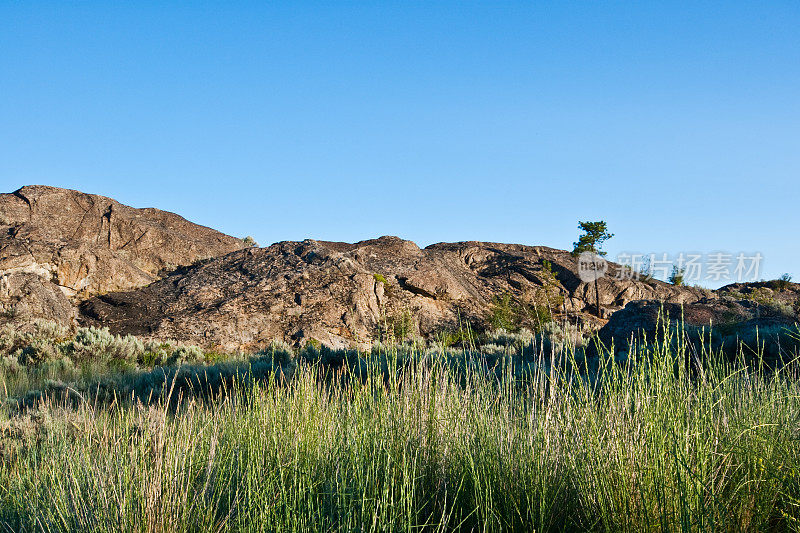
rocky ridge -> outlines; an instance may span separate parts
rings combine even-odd
[[[479,242],[439,243],[421,249],[412,242],[389,236],[353,244],[321,241],[283,242],[264,248],[241,250],[183,270],[141,289],[90,298],[80,308],[86,323],[107,325],[116,331],[156,337],[168,337],[200,344],[214,344],[225,350],[263,345],[274,339],[298,344],[313,339],[335,347],[369,344],[405,319],[411,334],[427,335],[444,328],[485,324],[497,297],[508,294],[517,302],[528,302],[530,306],[548,307],[548,313],[592,318],[585,312],[594,305],[594,288],[578,279],[576,259],[568,252],[545,247]],[[674,287],[663,282],[613,279],[618,266],[611,264],[610,276],[599,280],[600,301],[610,313],[634,300],[653,299],[677,302],[693,301],[707,295],[699,289]],[[545,266],[549,261],[552,276]]]
[[[179,266],[227,253],[245,247],[241,240],[190,222],[175,214],[151,208],[135,209],[106,197],[47,186],[26,186],[12,193],[0,194],[0,311],[6,320],[17,319],[46,318],[69,323],[76,318],[75,302],[96,294],[142,287],[159,279]]]
[[[566,251],[540,246],[479,242],[438,243],[421,249],[413,242],[390,236],[354,243],[309,240],[280,242],[264,248],[248,247],[244,241],[192,223],[175,214],[154,209],[135,209],[105,197],[46,186],[29,186],[0,196],[0,323],[24,324],[40,317],[70,325],[95,325],[157,339],[173,339],[227,351],[257,349],[277,339],[297,345],[315,341],[334,347],[365,346],[378,339],[432,334],[441,330],[489,326],[502,300],[509,304],[526,327],[539,328],[544,317],[557,316],[599,330],[601,339],[623,346],[632,335],[656,333],[658,314],[663,305],[673,317],[683,313],[688,326],[746,324],[752,330],[765,326],[775,329],[795,324],[800,304],[798,284],[753,283],[732,285],[716,291],[671,285],[654,279],[625,279],[620,266],[612,263],[598,286],[604,317],[594,317],[594,286],[577,277],[577,259]]]

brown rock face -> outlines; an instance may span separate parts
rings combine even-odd
[[[153,209],[138,209],[126,206],[106,197],[46,186],[27,186],[9,194],[0,194],[0,311],[5,319],[41,317],[69,322],[75,314],[70,299],[80,299],[98,293],[131,289],[149,284],[177,267],[240,249],[244,246],[240,240],[192,223],[175,214]]]
[[[320,241],[282,242],[266,248],[244,249],[176,272],[142,289],[90,298],[81,307],[83,322],[109,326],[113,331],[177,339],[205,345],[215,344],[225,349],[250,348],[278,339],[299,343],[312,338],[334,347],[369,343],[377,338],[380,331],[405,316],[413,318],[412,331],[423,335],[443,327],[458,327],[459,321],[484,322],[489,313],[493,297],[507,293],[522,301],[552,302],[555,311],[579,313],[594,305],[594,289],[576,277],[577,260],[565,251],[542,247],[477,242],[441,243],[421,249],[411,242],[391,236],[352,244]],[[644,298],[677,302],[698,300],[705,294],[697,289],[679,288],[656,281],[618,280],[606,277],[599,281],[601,303],[613,311],[631,300]],[[549,260],[556,278],[549,281],[543,263]],[[612,264],[608,275],[613,276],[618,266]]]
[[[547,307],[552,313],[569,315],[601,327],[606,322],[592,317],[595,296],[593,284],[584,282],[577,276],[577,259],[565,251],[542,247],[480,242],[440,243],[421,249],[415,243],[390,236],[353,244],[321,241],[283,242],[264,248],[247,248],[242,241],[189,222],[177,215],[153,209],[134,209],[104,197],[51,187],[31,186],[0,196],[0,322],[22,323],[34,318],[108,326],[114,331],[181,340],[227,350],[252,349],[276,340],[299,344],[313,339],[335,347],[368,344],[389,332],[426,335],[442,328],[458,328],[461,324],[486,325],[497,297],[507,294],[516,302]],[[621,344],[635,332],[654,334],[661,301],[675,317],[683,310],[689,326],[745,324],[737,336],[765,327],[779,329],[796,321],[800,306],[800,285],[775,281],[724,287],[716,292],[672,286],[659,281],[617,279],[620,266],[610,263],[606,276],[598,281],[600,301],[610,321],[600,332],[603,339]]]

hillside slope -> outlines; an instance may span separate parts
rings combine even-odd
[[[26,186],[12,193],[0,194],[0,312],[3,320],[26,319],[42,317],[70,323],[75,314],[73,302],[95,294],[142,287],[160,278],[177,267],[244,248],[241,240],[190,222],[176,214],[150,208],[142,209],[133,208],[106,197],[47,186]]]

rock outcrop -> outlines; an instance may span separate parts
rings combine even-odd
[[[154,209],[138,209],[126,206],[106,197],[46,186],[26,186],[12,193],[0,195],[0,321],[41,317],[69,323],[76,315],[73,303],[95,294],[141,287],[153,282],[178,267],[243,248],[243,241],[188,221],[175,214]]]
[[[387,336],[426,335],[444,328],[488,325],[506,294],[518,317],[534,328],[542,310],[599,328],[601,339],[623,347],[632,334],[655,334],[662,303],[673,318],[682,314],[689,326],[745,324],[736,334],[793,324],[800,309],[800,286],[782,281],[733,285],[715,291],[673,286],[656,280],[625,279],[620,266],[609,262],[607,274],[597,284],[604,317],[594,318],[595,286],[579,279],[577,259],[565,251],[545,247],[481,242],[438,243],[422,249],[412,242],[389,236],[353,244],[321,241],[281,242],[265,248],[248,247],[244,242],[164,211],[132,208],[105,197],[45,186],[30,186],[0,197],[0,321],[21,323],[36,318],[109,327],[113,332],[174,339],[226,350],[251,350],[279,339],[297,345],[313,340],[335,347],[365,345]]]
[[[93,297],[80,306],[84,323],[106,325],[114,331],[162,338],[166,337],[204,345],[216,345],[223,349],[251,349],[277,339],[298,344],[312,339],[333,346],[367,345],[407,317],[413,333],[425,335],[441,328],[457,328],[460,323],[485,323],[494,298],[509,293],[516,301],[551,307],[551,311],[581,315],[594,304],[594,288],[578,279],[576,260],[569,252],[543,247],[477,242],[441,243],[421,249],[413,243],[391,236],[352,244],[320,241],[282,242],[268,247],[241,250],[176,272],[142,289]],[[608,277],[599,280],[600,301],[609,310],[619,309],[630,301],[644,298],[674,302],[695,301],[705,295],[702,290],[676,287],[657,281],[615,280],[619,266],[611,264]],[[551,265],[552,277],[545,267],[546,261]]]
[[[790,284],[776,291],[770,286],[771,282],[729,285],[718,290],[714,299],[708,298],[682,304],[644,300],[632,302],[612,315],[609,321],[598,332],[599,338],[609,347],[613,341],[616,348],[626,351],[631,343],[643,340],[663,339],[669,330],[672,340],[679,336],[682,340],[695,344],[695,352],[703,348],[720,349],[736,353],[741,342],[753,353],[777,357],[782,350],[787,353],[800,344],[800,331],[797,327],[800,304],[800,284]]]

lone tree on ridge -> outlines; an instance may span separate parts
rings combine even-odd
[[[579,236],[578,241],[573,243],[573,249],[572,253],[575,257],[584,252],[590,252],[600,256],[605,256],[607,252],[602,250],[603,243],[614,236],[613,234],[608,232],[606,221],[585,222],[579,221],[578,228],[584,233]],[[601,318],[601,313],[597,275],[594,275],[594,284],[596,300],[596,315]]]

